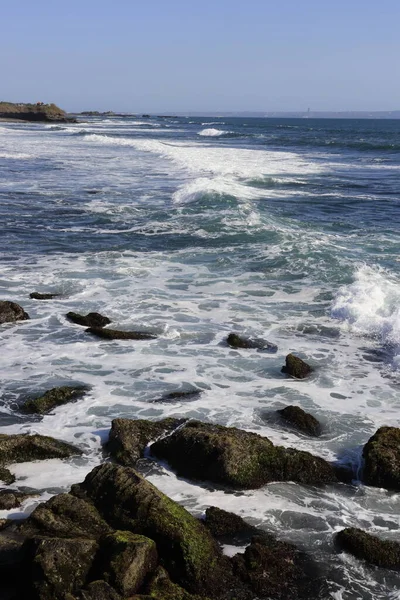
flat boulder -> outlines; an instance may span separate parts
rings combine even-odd
[[[48,293],[32,292],[29,297],[32,299],[41,300],[48,300],[60,297],[60,294],[56,293]]]
[[[261,338],[252,338],[244,336],[234,333],[230,333],[226,340],[227,344],[233,348],[238,349],[255,349],[267,351],[271,353],[276,353],[278,349],[276,345]]]
[[[84,331],[97,337],[109,340],[148,340],[155,339],[158,337],[154,334],[148,333],[149,332],[129,331],[107,329],[100,327],[90,327]]]
[[[363,482],[370,486],[381,487],[396,491],[400,491],[400,428],[384,426],[378,429],[376,433],[372,436],[364,447],[363,451],[364,465],[362,476]]]
[[[206,480],[238,489],[258,488],[272,481],[293,481],[306,484],[315,484],[328,483],[337,481],[333,467],[323,459],[306,452],[275,446],[270,440],[255,433],[245,431],[232,427],[227,427],[194,421],[190,421],[169,435],[151,445],[150,450],[152,455],[168,462],[179,475],[199,480]]]
[[[21,320],[28,320],[30,317],[19,304],[9,301],[0,301],[0,324],[11,322],[15,322]]]
[[[113,419],[108,442],[105,447],[119,464],[127,466],[134,466],[139,458],[143,457],[145,449],[150,442],[155,440],[164,434],[173,430],[183,423],[184,419],[167,418],[160,421],[117,419]]]
[[[318,420],[313,416],[297,406],[288,406],[283,409],[277,410],[277,412],[280,416],[282,420],[295,428],[301,432],[314,437],[320,436],[321,432],[321,426]]]
[[[371,564],[382,568],[386,568],[400,571],[400,543],[396,541],[383,540],[378,537],[356,528],[346,528],[336,534],[335,541],[337,545],[340,549],[353,555],[358,558],[366,561]]]
[[[71,444],[46,436],[39,435],[21,434],[12,435],[0,434],[0,465],[11,463],[18,463],[57,458],[67,458],[76,455],[82,454],[81,450]]]
[[[182,401],[190,401],[195,399],[199,397],[203,390],[195,389],[190,390],[179,390],[172,392],[167,393],[151,402],[158,403],[172,403]]]
[[[104,316],[99,313],[95,312],[88,313],[87,315],[81,315],[77,313],[73,312],[69,312],[66,314],[66,318],[74,323],[90,328],[90,327],[97,328],[101,328],[112,322],[109,318]]]
[[[169,573],[173,581],[191,593],[206,595],[210,593],[212,598],[221,596],[227,585],[231,585],[231,572],[228,559],[223,556],[218,545],[204,525],[195,518],[181,506],[166,496],[132,469],[106,462],[89,473],[82,484],[72,487],[71,492],[93,503],[108,523],[117,529],[129,531],[149,538],[155,542],[160,560]]]
[[[292,354],[288,354],[286,357],[286,364],[282,368],[282,372],[287,374],[294,378],[299,379],[304,379],[312,372],[312,368],[304,361],[300,358]]]
[[[31,399],[25,402],[22,407],[23,412],[41,414],[45,414],[54,408],[82,398],[85,395],[89,388],[86,386],[62,386],[60,387],[52,388],[39,397],[34,399]]]

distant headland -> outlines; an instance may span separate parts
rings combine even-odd
[[[76,122],[76,119],[68,116],[66,112],[54,104],[46,104],[42,102],[33,103],[18,103],[0,102],[0,120],[11,120],[35,122],[61,122],[65,123],[70,122]]]

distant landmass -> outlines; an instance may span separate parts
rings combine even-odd
[[[213,112],[180,112],[175,114],[179,116],[188,116],[199,117],[203,116],[224,117],[244,117],[267,118],[306,118],[329,119],[400,119],[400,110],[394,111],[290,111],[271,111],[267,112],[257,111]]]
[[[7,120],[47,122],[75,122],[75,119],[68,116],[66,112],[54,104],[46,104],[42,102],[33,103],[20,103],[0,102],[0,119]]]

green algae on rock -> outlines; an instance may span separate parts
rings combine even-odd
[[[46,392],[40,397],[26,401],[22,406],[22,410],[27,413],[45,414],[54,408],[79,399],[83,397],[89,389],[87,386],[63,386],[59,387],[53,388]]]
[[[381,487],[396,491],[400,491],[400,428],[384,426],[378,429],[376,433],[372,436],[364,447],[363,451],[364,465],[362,476],[363,482],[370,486]]]
[[[269,342],[261,338],[251,338],[239,335],[235,333],[230,333],[226,340],[227,344],[233,348],[238,349],[252,349],[265,350],[271,353],[276,353],[278,349],[276,345]]]
[[[303,379],[307,377],[311,373],[312,369],[309,365],[300,358],[292,354],[288,354],[286,357],[286,364],[282,368],[282,372],[287,374],[294,378],[299,379]]]
[[[320,436],[321,432],[321,426],[318,420],[312,415],[306,412],[298,406],[288,406],[283,409],[277,410],[277,412],[283,420],[305,434],[316,437]]]
[[[396,570],[400,570],[400,543],[395,541],[383,540],[362,530],[355,528],[346,528],[336,534],[335,541],[339,548],[378,567]]]
[[[66,458],[83,453],[80,449],[70,444],[50,437],[37,434],[32,435],[26,434],[20,434],[12,435],[0,434],[0,465],[12,463],[17,463],[56,458]]]

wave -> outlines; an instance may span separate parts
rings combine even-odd
[[[197,135],[208,137],[217,137],[231,133],[232,132],[228,132],[214,128],[206,128],[197,133],[199,134]]]
[[[390,350],[395,358],[395,362],[400,367],[400,289],[399,282],[382,269],[376,269],[363,265],[356,273],[354,282],[341,288],[337,294],[332,304],[331,313],[332,317],[340,320],[347,324],[350,330],[359,335],[371,337]]]

